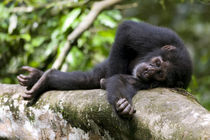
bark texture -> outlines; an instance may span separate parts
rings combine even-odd
[[[133,119],[129,121],[119,119],[112,110],[106,99],[106,92],[102,90],[88,90],[66,91],[51,91],[44,93],[35,105],[31,106],[27,106],[27,102],[22,100],[20,95],[26,90],[22,87],[17,85],[12,85],[0,84],[0,139],[19,139],[23,140],[44,139],[66,139],[77,140],[83,139],[85,140],[112,139],[151,140],[171,140],[178,139],[189,140],[210,140],[210,112],[201,106],[190,94],[183,90],[168,89],[162,88],[158,88],[150,90],[144,90],[139,92],[133,99],[133,103],[137,111]]]

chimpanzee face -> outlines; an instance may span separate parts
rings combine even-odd
[[[142,62],[138,64],[134,67],[133,73],[134,77],[135,77],[141,80],[146,81],[154,80],[157,81],[164,81],[166,79],[168,71],[169,65],[170,65],[168,61],[163,61],[162,57],[160,56],[154,56],[147,62]]]

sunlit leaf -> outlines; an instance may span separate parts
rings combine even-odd
[[[101,14],[98,18],[100,22],[106,26],[111,27],[109,28],[113,28],[116,27],[117,23],[114,19],[109,16],[105,14]]]
[[[39,46],[45,41],[46,37],[40,36],[39,37],[33,38],[32,42],[32,46],[37,47]]]
[[[10,35],[12,33],[15,28],[16,30],[18,20],[16,15],[14,14],[10,17],[9,21],[9,25],[8,32]]]
[[[75,9],[68,14],[67,14],[62,26],[62,30],[61,28],[62,32],[65,32],[71,25],[78,16],[80,14],[81,10],[82,9],[78,8],[76,9]]]
[[[30,41],[31,39],[31,38],[30,34],[21,34],[20,37],[27,41]]]

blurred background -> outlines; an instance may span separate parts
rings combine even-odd
[[[124,20],[144,21],[155,25],[164,26],[172,29],[177,32],[184,41],[190,52],[194,65],[194,72],[191,83],[188,89],[200,102],[206,108],[210,110],[210,59],[210,0],[129,0],[125,0],[101,12],[94,21],[91,27],[87,30],[73,42],[69,52],[61,66],[61,71],[88,70],[95,65],[103,61],[108,55],[114,39],[117,26]],[[0,83],[17,84],[16,76],[20,73],[20,66],[27,65],[44,70],[51,68],[53,64],[63,50],[64,45],[67,41],[67,37],[85,17],[90,11],[91,7],[96,0],[0,0]]]

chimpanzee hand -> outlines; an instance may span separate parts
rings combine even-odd
[[[134,111],[134,107],[130,104],[126,98],[122,98],[118,100],[116,104],[116,110],[119,115],[123,118],[129,118],[127,119],[131,118],[136,111],[135,109]]]
[[[133,77],[134,76],[129,75],[119,74],[120,75],[115,75],[107,79],[101,79],[101,81],[100,83],[102,88],[107,90],[108,98],[109,103],[112,105],[118,115],[122,118],[127,119],[132,118],[135,112],[134,108],[132,105],[132,98],[136,93],[137,90],[136,85],[138,85],[138,80]]]

